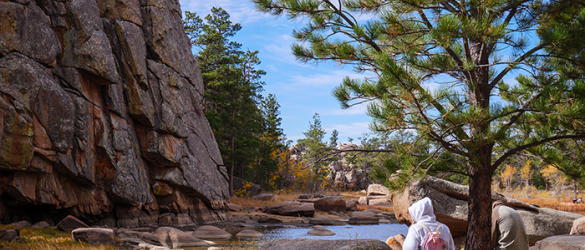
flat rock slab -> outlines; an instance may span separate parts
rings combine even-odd
[[[202,240],[188,233],[182,231],[178,229],[170,227],[160,227],[154,232],[158,238],[161,245],[170,247],[174,248],[187,247],[196,247],[209,245],[209,243]]]
[[[228,239],[232,237],[232,234],[231,234],[226,231],[216,227],[212,226],[203,226],[198,228],[198,229],[191,233],[194,236],[201,239]]]
[[[585,235],[561,235],[549,237],[537,242],[533,247],[530,247],[530,250],[585,250]]]
[[[315,212],[314,203],[306,203],[291,201],[284,201],[286,202],[281,202],[273,205],[267,206],[261,209],[265,213],[282,215],[287,216],[305,216],[312,217]]]
[[[334,225],[334,221],[327,217],[323,216],[318,216],[320,217],[315,217],[310,219],[309,223],[315,225]]]
[[[265,250],[294,250],[299,249],[322,250],[329,250],[333,249],[340,250],[370,249],[383,250],[391,250],[391,248],[385,243],[379,240],[364,239],[352,240],[322,240],[299,238],[297,239],[279,239],[270,242],[259,248]]]
[[[264,236],[263,234],[257,231],[249,229],[245,229],[236,234],[236,237],[240,238],[249,239],[255,238],[259,238]]]
[[[239,204],[229,203],[228,206],[229,210],[232,211],[240,211],[242,210],[242,206],[238,205]]]
[[[38,222],[31,226],[31,228],[36,229],[41,229],[46,228],[50,226],[49,223],[48,223],[44,221],[40,221],[42,222]]]
[[[280,224],[284,222],[280,220],[275,218],[269,217],[260,217],[258,220],[259,223],[274,224]]]
[[[73,240],[81,242],[85,242],[94,245],[116,245],[115,238],[115,234],[113,229],[97,228],[78,228],[71,232]]]
[[[56,225],[58,229],[63,231],[70,232],[78,228],[88,228],[89,226],[74,216],[69,215]]]
[[[375,217],[353,217],[349,219],[348,223],[352,225],[374,225],[379,224],[379,218]]]
[[[330,212],[328,211],[345,212],[346,210],[346,201],[342,198],[344,197],[338,198],[340,197],[328,197],[326,198],[322,198],[315,201],[314,204],[315,209],[321,211]]]
[[[322,236],[331,236],[335,235],[335,233],[325,228],[315,228],[311,230],[307,232],[307,233],[311,235]]]

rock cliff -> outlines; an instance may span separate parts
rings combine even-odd
[[[179,0],[0,0],[0,223],[24,220],[35,221],[44,220],[56,222],[68,215],[74,215],[91,224],[125,227],[134,227],[159,224],[159,219],[175,226],[186,225],[224,218],[229,197],[226,171],[212,132],[202,110],[203,85],[198,64],[191,52],[190,42],[183,30]]]

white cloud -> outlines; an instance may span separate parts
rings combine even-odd
[[[324,110],[318,113],[322,115],[323,116],[334,116],[355,115],[365,115],[367,110],[367,103],[362,103],[355,106],[353,106],[347,109],[340,109],[342,108],[336,109]]]
[[[197,13],[202,18],[209,14],[212,7],[220,7],[227,11],[230,15],[230,20],[234,23],[239,23],[244,24],[256,22],[263,19],[270,18],[274,18],[270,14],[266,14],[256,11],[253,3],[250,1],[236,0],[238,1],[230,0],[215,0],[211,1],[207,0],[180,0],[181,7],[183,11],[193,11]]]
[[[337,86],[341,83],[346,76],[350,77],[351,79],[358,78],[364,78],[364,75],[355,73],[349,70],[335,70],[330,72],[308,75],[296,75],[292,76],[290,81],[299,86],[327,87]]]
[[[349,124],[337,124],[331,125],[328,127],[323,129],[325,129],[325,130],[328,134],[335,129],[338,131],[340,136],[359,136],[363,134],[364,133],[370,132],[369,127],[369,123],[367,122],[354,122]]]

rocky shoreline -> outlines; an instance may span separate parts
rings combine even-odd
[[[465,238],[464,234],[466,213],[463,206],[458,205],[466,193],[466,187],[434,178],[429,178],[424,181],[417,181],[402,192],[386,193],[374,184],[361,199],[346,199],[341,196],[324,197],[317,195],[301,195],[295,200],[276,203],[257,208],[245,207],[231,203],[226,206],[230,209],[226,214],[226,220],[199,224],[184,224],[179,215],[160,215],[157,226],[127,227],[118,227],[112,228],[96,225],[89,226],[78,218],[68,216],[53,227],[60,230],[70,232],[75,240],[98,245],[113,245],[127,249],[154,249],[159,250],[184,247],[214,246],[218,242],[223,242],[233,239],[258,239],[264,236],[261,232],[267,229],[300,227],[312,229],[307,234],[321,236],[334,235],[326,226],[339,225],[360,225],[390,223],[410,223],[404,209],[408,207],[410,201],[414,201],[421,197],[432,197],[437,219],[449,225],[459,246],[463,245]],[[585,234],[585,216],[538,207],[494,193],[494,199],[499,199],[516,208],[523,216],[533,249],[555,249],[551,246],[571,246],[585,242],[585,238],[574,236],[558,236],[570,234],[581,235]],[[308,243],[314,249],[329,249],[348,243],[340,240],[319,240],[293,239],[262,243],[260,247],[264,249],[299,249],[294,247],[306,247]],[[50,222],[41,221],[32,226],[27,220],[8,225],[10,229],[0,230],[0,240],[18,242],[19,228],[37,228],[50,227]],[[379,240],[371,240],[360,243],[373,249],[401,249],[402,235],[398,235],[385,243]],[[357,204],[385,198],[395,212],[391,212],[375,209],[357,210]],[[273,195],[262,194],[255,197],[259,203],[274,199]],[[564,237],[572,237],[568,241]]]

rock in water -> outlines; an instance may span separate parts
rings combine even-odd
[[[257,231],[250,229],[245,229],[236,234],[236,237],[239,238],[248,239],[252,239],[264,237],[264,234],[261,233]]]
[[[232,234],[231,234],[226,231],[216,227],[212,226],[202,226],[195,230],[192,234],[192,235],[198,238],[203,239],[228,239],[232,237]]]
[[[265,213],[275,214],[287,216],[306,216],[310,217],[314,215],[315,211],[314,205],[311,203],[304,203],[293,201],[287,201],[281,202],[276,204],[267,206],[261,209]]]
[[[219,150],[203,110],[203,84],[198,64],[191,51],[191,44],[183,29],[179,1],[167,0],[150,1],[128,0],[107,1],[93,0],[44,0],[40,1],[0,1],[0,101],[0,169],[5,193],[0,200],[0,222],[6,224],[29,218],[50,218],[57,221],[67,215],[73,215],[89,223],[113,227],[139,227],[157,224],[160,210],[183,216],[178,224],[185,225],[225,219],[229,197],[227,175]]]

